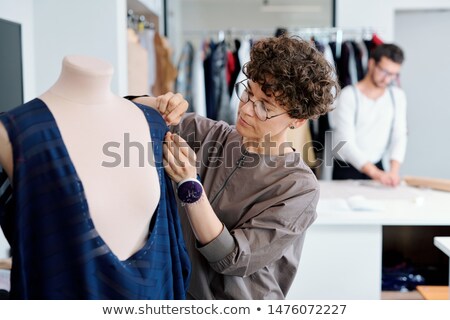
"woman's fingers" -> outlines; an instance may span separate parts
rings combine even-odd
[[[180,156],[180,152],[173,141],[169,140],[164,144],[163,148],[165,147],[167,150],[167,156],[166,158],[168,162],[172,165],[173,164],[178,167],[183,167],[184,165],[183,160],[184,154],[181,158]]]
[[[164,168],[166,172],[170,177],[173,181],[178,182],[182,180],[182,172],[181,172],[179,167],[176,163],[175,159],[173,155],[166,144],[164,144],[163,147],[163,162]]]
[[[166,171],[171,177],[174,181],[178,182],[184,179],[189,178],[195,178],[197,174],[196,167],[195,159],[195,155],[192,149],[190,149],[186,142],[183,140],[185,144],[185,147],[181,147],[178,145],[182,142],[175,137],[177,136],[170,133],[166,133],[165,142],[163,148],[164,158],[167,163],[168,167],[170,167],[170,171]],[[190,157],[186,156],[186,154],[190,154]],[[175,141],[176,138],[178,142]]]
[[[180,93],[175,93],[169,92],[161,96],[157,97],[157,101],[156,105],[158,110],[165,120],[168,125],[174,125],[179,123],[183,114],[187,111],[188,107],[188,103]]]
[[[171,134],[172,139],[175,144],[177,147],[181,152],[188,160],[191,164],[191,165],[195,165],[196,158],[196,154],[195,153],[190,147],[186,141],[180,136],[176,134]]]

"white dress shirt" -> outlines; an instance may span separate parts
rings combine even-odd
[[[389,160],[396,160],[402,163],[405,157],[407,138],[406,109],[406,97],[404,91],[396,86],[385,90],[383,95],[375,100],[365,96],[356,86],[347,86],[341,92],[336,104],[335,110],[329,113],[330,126],[333,130],[333,146],[337,146],[340,141],[345,141],[344,145],[338,152],[337,159],[345,161],[359,170],[367,163],[378,163],[388,151]],[[390,91],[391,89],[395,102],[394,107]]]

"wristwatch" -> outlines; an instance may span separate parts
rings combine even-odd
[[[188,178],[183,180],[178,183],[177,189],[177,193],[178,197],[181,201],[181,202],[189,204],[197,202],[201,197],[203,192],[203,188],[201,183],[196,179],[192,178]]]

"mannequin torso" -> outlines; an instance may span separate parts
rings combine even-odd
[[[159,204],[160,190],[158,176],[154,165],[149,126],[142,111],[130,102],[115,95],[110,90],[110,83],[113,72],[112,66],[104,61],[84,56],[68,56],[63,59],[62,71],[58,80],[50,89],[39,97],[47,106],[55,119],[73,164],[83,185],[89,207],[89,212],[97,231],[114,254],[121,260],[125,260],[142,247],[147,239],[151,217]],[[12,178],[12,158],[10,149],[6,145],[0,152],[3,156],[0,160],[8,175]],[[105,166],[104,163],[111,163],[111,158],[105,154],[104,146],[112,142],[119,147],[109,149],[122,159],[114,166]],[[4,128],[0,128],[0,139],[5,140]],[[140,147],[130,146],[130,143],[139,144]]]

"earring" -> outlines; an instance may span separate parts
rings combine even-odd
[[[291,124],[289,128],[291,129],[295,129],[295,126]]]

